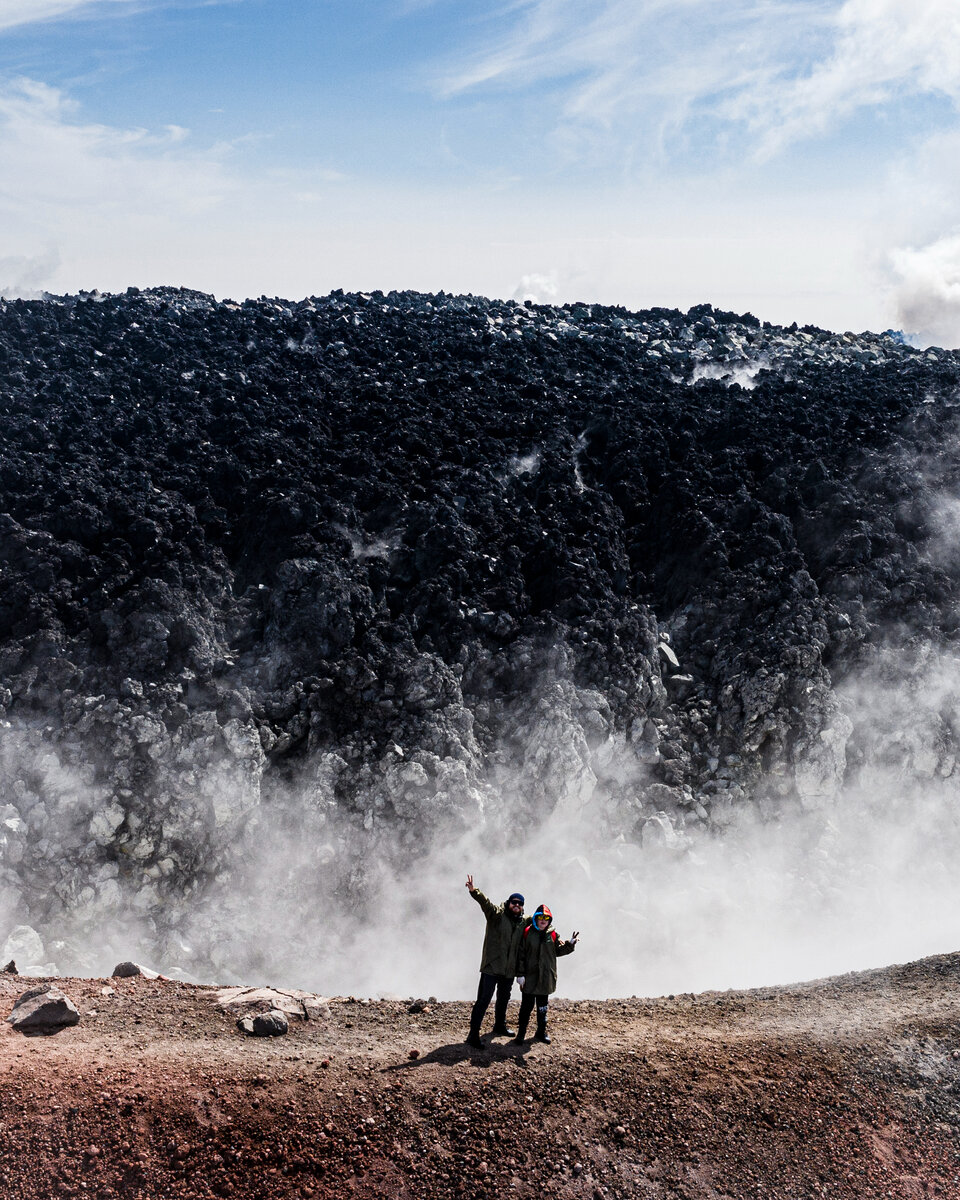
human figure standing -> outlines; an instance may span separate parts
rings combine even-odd
[[[547,905],[541,905],[536,911],[531,922],[526,925],[521,941],[518,972],[522,996],[515,1042],[523,1045],[530,1016],[535,1003],[537,1010],[537,1029],[534,1040],[549,1044],[551,1040],[547,1032],[547,1018],[549,997],[557,988],[557,958],[574,952],[580,934],[575,930],[569,941],[563,941],[551,927],[553,915]]]
[[[491,999],[496,991],[494,1035],[513,1037],[515,1032],[506,1026],[506,1011],[517,968],[518,953],[524,926],[523,895],[514,892],[503,904],[496,905],[474,886],[472,875],[468,875],[465,885],[486,916],[486,927],[481,960],[477,998],[472,1011],[467,1044],[478,1049],[484,1049],[480,1036],[480,1028]]]

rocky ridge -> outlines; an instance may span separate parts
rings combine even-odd
[[[377,870],[469,829],[485,830],[489,846],[556,813],[586,814],[592,838],[679,847],[692,829],[724,830],[747,807],[767,820],[832,804],[845,789],[892,765],[907,778],[953,786],[959,710],[949,671],[955,652],[960,564],[951,541],[960,467],[955,441],[960,359],[952,352],[911,348],[901,337],[779,327],[709,307],[636,313],[594,305],[540,306],[412,292],[234,303],[167,288],[0,303],[0,562],[0,918],[41,931],[43,955],[63,970],[92,969],[72,933],[134,914],[161,969],[179,964],[201,975],[256,975],[262,962],[244,912],[264,847],[302,846],[326,901],[354,905],[376,896]],[[295,855],[269,879],[276,905],[304,906],[303,859]],[[864,719],[863,682],[903,700]],[[232,880],[243,900],[203,910],[212,887]]]

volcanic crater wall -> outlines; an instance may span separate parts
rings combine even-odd
[[[879,688],[924,688],[929,656],[950,654],[957,637],[960,555],[952,551],[960,482],[956,419],[960,362],[952,352],[915,350],[898,337],[778,328],[714,309],[629,311],[592,305],[548,307],[413,292],[232,303],[176,288],[0,303],[0,710],[0,917],[39,928],[61,970],[91,964],[70,932],[136,917],[161,963],[224,976],[267,961],[250,936],[251,895],[306,912],[317,894],[361,913],[386,865],[400,871],[428,847],[472,831],[490,851],[561,812],[581,817],[594,836],[631,845],[681,846],[691,830],[722,831],[747,808],[765,820],[825,805],[886,754],[913,777],[953,777],[960,709],[948,677],[911,733],[912,703],[864,723],[842,688],[872,672]],[[235,897],[198,933],[207,898],[233,881]]]

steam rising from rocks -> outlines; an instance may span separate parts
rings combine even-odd
[[[945,236],[925,246],[901,248],[892,252],[890,258],[895,278],[898,315],[902,328],[911,332],[920,346],[938,345],[953,348],[960,345],[960,236]]]
[[[281,983],[323,992],[467,995],[476,973],[480,920],[462,885],[468,871],[497,899],[517,889],[553,908],[561,934],[579,927],[584,942],[560,975],[566,994],[612,995],[780,981],[910,957],[956,944],[957,645],[960,562],[953,553],[959,366],[950,353],[914,350],[898,337],[767,327],[748,314],[538,306],[406,293],[221,304],[192,292],[160,291],[0,304],[0,357],[11,389],[0,466],[8,507],[0,522],[6,588],[0,601],[0,935],[27,926],[42,938],[42,965],[95,974],[130,956],[198,979]]]

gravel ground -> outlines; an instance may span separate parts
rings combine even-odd
[[[25,1038],[4,1022],[0,1036],[0,1187],[7,1200],[79,1196],[172,1197],[483,1197],[496,1196],[744,1198],[960,1197],[960,954],[792,987],[600,1002],[556,1000],[550,1009],[553,1044],[516,1047],[499,1038],[480,1053],[463,1046],[469,1005],[437,1002],[414,1014],[408,1001],[331,1000],[329,1018],[293,1024],[286,1038],[246,1039],[216,1003],[216,990],[169,981],[72,979],[57,981],[82,1012],[81,1024],[50,1037]],[[0,1005],[5,1013],[30,981],[0,975]]]

